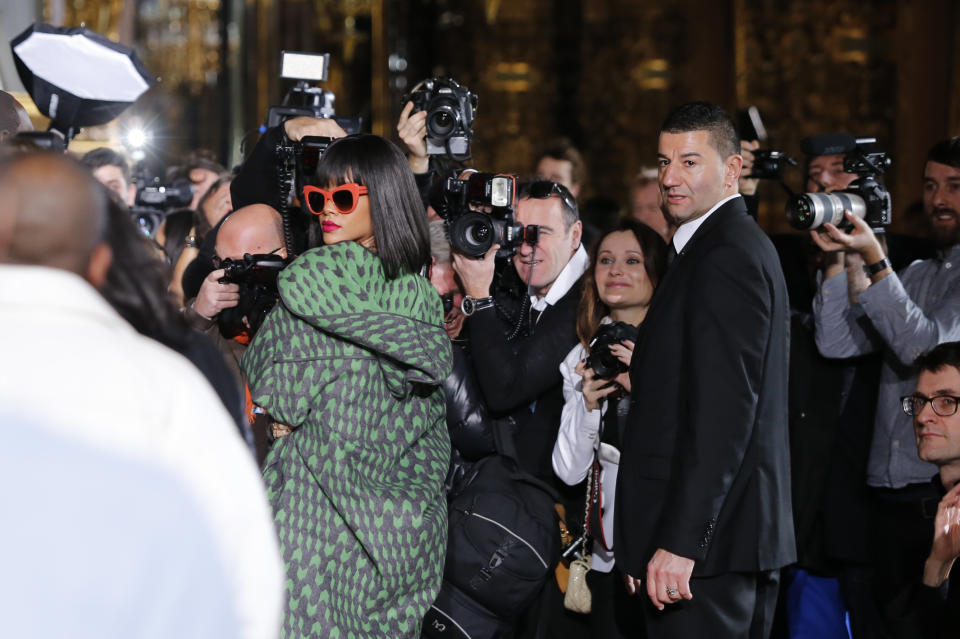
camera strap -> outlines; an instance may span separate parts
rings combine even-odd
[[[518,337],[525,324],[529,335],[533,335],[535,323],[533,316],[534,310],[530,301],[532,294],[530,286],[536,253],[536,245],[534,244],[532,248],[531,259],[531,267],[525,285],[525,293],[518,313],[516,318],[514,327],[506,341],[512,341]],[[539,311],[536,319],[538,320],[543,311]]]

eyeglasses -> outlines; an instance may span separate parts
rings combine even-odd
[[[578,211],[576,200],[567,188],[561,184],[546,180],[536,180],[526,184],[521,191],[521,197],[526,197],[534,199],[546,199],[554,195],[560,197],[566,207],[577,214]]]
[[[329,190],[309,185],[304,185],[304,199],[309,212],[318,216],[322,214],[328,199],[333,202],[334,206],[339,213],[344,214],[352,213],[357,207],[360,196],[368,194],[368,188],[355,183],[348,183]]]
[[[902,397],[901,402],[904,413],[911,416],[919,415],[922,411],[926,403],[930,403],[935,414],[942,417],[946,417],[951,416],[957,413],[960,397],[945,395],[939,395],[932,397],[927,397],[917,394]]]

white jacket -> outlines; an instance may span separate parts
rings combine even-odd
[[[206,379],[188,360],[155,341],[137,334],[87,282],[66,271],[44,267],[0,265],[0,403],[10,412],[52,425],[61,424],[66,434],[129,459],[155,463],[179,478],[205,514],[232,590],[231,597],[245,639],[277,638],[283,601],[284,572],[272,516],[258,468],[235,425]]]
[[[575,372],[576,365],[589,354],[579,342],[561,363],[560,370],[563,380],[564,403],[558,435],[552,454],[552,466],[558,477],[569,485],[576,485],[585,479],[594,459],[594,451],[598,449],[600,458],[603,513],[602,519],[605,540],[612,546],[609,552],[599,544],[594,543],[591,569],[609,573],[615,563],[612,549],[615,490],[620,453],[614,446],[600,442],[598,437],[602,414],[600,410],[587,411],[582,392],[582,376]]]

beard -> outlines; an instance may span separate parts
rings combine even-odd
[[[960,217],[954,209],[943,208],[935,209],[930,217],[931,229],[934,241],[937,247],[943,249],[951,246],[960,242]]]

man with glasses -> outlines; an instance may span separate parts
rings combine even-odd
[[[910,625],[918,629],[921,636],[930,638],[955,636],[960,626],[960,588],[948,588],[956,558],[960,555],[960,415],[957,410],[960,399],[960,342],[947,342],[936,347],[916,360],[914,367],[918,374],[915,392],[901,398],[903,413],[912,418],[918,454],[922,460],[935,464],[939,472],[931,481],[936,495],[925,502],[925,509],[933,515],[932,544],[923,564],[920,584],[910,583],[898,600],[906,605],[889,611],[894,615],[903,615],[911,620]],[[913,574],[920,576],[920,565],[913,566]],[[927,526],[928,540],[931,531]]]
[[[914,434],[910,418],[894,409],[900,397],[914,391],[915,379],[911,365],[918,356],[941,343],[960,339],[960,136],[939,141],[929,151],[923,173],[923,206],[939,250],[937,258],[917,261],[899,274],[895,273],[874,233],[862,220],[848,213],[847,219],[852,226],[845,231],[828,224],[824,233],[813,232],[813,240],[825,251],[856,253],[863,259],[865,274],[863,288],[851,294],[851,283],[841,264],[827,265],[814,305],[817,347],[825,357],[844,358],[882,350],[884,359],[881,372],[876,415],[866,478],[874,496],[873,523],[870,541],[875,567],[873,582],[878,609],[882,611],[912,577],[914,568],[928,552],[930,526],[935,512],[927,506],[937,496],[927,480],[937,469],[921,458],[909,443]],[[911,636],[906,633],[893,632],[893,636]]]
[[[576,313],[589,260],[581,241],[582,228],[575,199],[564,186],[544,180],[521,185],[516,216],[518,223],[540,227],[536,244],[524,243],[512,258],[513,272],[504,273],[504,278],[520,276],[522,290],[512,295],[504,285],[493,290],[496,244],[481,260],[454,253],[452,261],[464,287],[463,313],[468,316],[464,330],[469,341],[476,376],[493,417],[512,417],[517,425],[514,438],[520,467],[555,487],[566,504],[579,503],[582,510],[583,488],[572,490],[555,477],[550,460],[557,435],[563,403],[560,363],[577,341]],[[548,636],[566,636],[582,625],[573,613],[566,612],[554,580],[549,581],[540,610],[552,626],[547,632]],[[519,637],[534,633],[537,611],[532,609]]]

